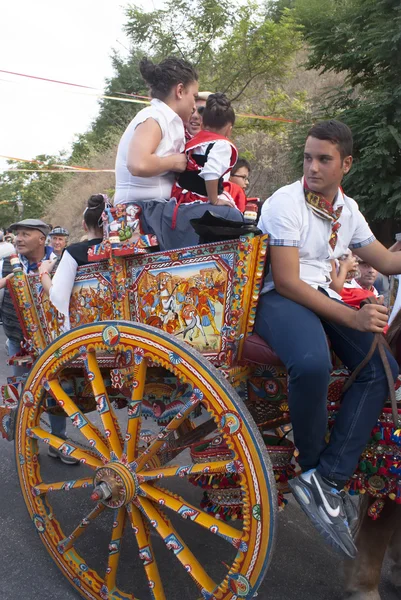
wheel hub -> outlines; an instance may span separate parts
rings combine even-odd
[[[120,462],[116,461],[112,461],[105,466],[99,468],[96,472],[94,479],[94,490],[91,497],[94,501],[99,501],[109,508],[114,509],[119,508],[129,503],[137,496],[139,488],[137,477],[127,466]]]

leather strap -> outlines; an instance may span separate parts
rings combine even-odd
[[[398,411],[398,407],[396,398],[393,378],[391,369],[386,352],[387,349],[392,355],[393,352],[382,333],[376,333],[373,341],[368,353],[362,361],[351,374],[344,384],[342,391],[342,397],[355,381],[359,374],[371,359],[377,348],[382,361],[388,384],[391,403],[393,421],[396,429],[401,428],[401,422]],[[376,297],[368,297],[361,303],[361,307],[365,304],[376,304]]]

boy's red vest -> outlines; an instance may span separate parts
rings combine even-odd
[[[199,174],[206,163],[208,155],[214,144],[218,140],[225,140],[231,145],[231,152],[230,165],[220,178],[218,192],[219,194],[223,192],[223,175],[230,171],[237,161],[238,155],[238,151],[232,142],[225,137],[216,133],[203,130],[186,143],[185,150],[188,159],[187,168],[185,172],[179,175],[177,182],[173,186],[171,197],[176,199],[177,203],[173,217],[173,228],[174,228],[179,205],[183,203],[204,202],[208,201],[205,182]],[[194,153],[194,149],[200,145],[209,142],[209,146],[204,156]]]

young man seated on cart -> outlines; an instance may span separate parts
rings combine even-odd
[[[331,260],[340,258],[349,249],[383,274],[401,273],[401,256],[388,251],[374,237],[356,202],[345,194],[340,186],[344,175],[350,171],[352,164],[352,133],[345,124],[332,120],[318,123],[309,130],[304,149],[304,176],[301,180],[277,190],[262,209],[259,228],[269,234],[270,266],[259,301],[255,330],[273,348],[287,368],[289,375],[289,404],[302,474],[289,484],[301,507],[328,542],[348,556],[355,557],[357,552],[349,524],[357,517],[352,502],[343,488],[352,475],[388,395],[388,385],[383,365],[377,350],[345,394],[328,443],[326,439],[327,421],[326,405],[331,363],[328,339],[333,351],[352,372],[368,354],[376,333],[381,333],[387,324],[387,308],[379,305],[367,305],[356,311],[345,305],[338,294],[330,289]],[[399,369],[393,357],[387,354],[394,379]]]

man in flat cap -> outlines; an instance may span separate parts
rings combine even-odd
[[[60,258],[62,254],[68,243],[69,234],[68,230],[60,226],[56,226],[51,230],[49,235],[50,239],[50,244],[56,256]]]
[[[15,232],[15,246],[25,273],[37,273],[40,263],[44,260],[56,260],[57,256],[53,252],[51,247],[46,245],[46,239],[50,230],[49,225],[38,219],[25,219],[17,223],[12,224],[9,229]],[[9,291],[6,287],[1,308],[1,314],[5,333],[8,339],[9,357],[16,356],[21,350],[21,344],[24,338]],[[49,414],[51,432],[55,435],[66,439],[66,417]],[[62,459],[67,464],[75,464],[76,460],[70,457],[58,456],[56,449],[49,448],[49,453],[52,457]],[[4,279],[13,272],[9,257],[4,259],[2,275]],[[13,366],[13,376],[22,376],[26,374],[26,366]]]

